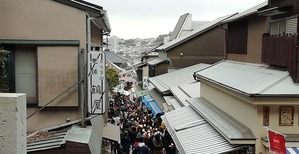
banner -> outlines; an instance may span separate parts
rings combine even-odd
[[[269,150],[271,154],[286,154],[285,140],[285,136],[281,134],[276,132],[269,129],[267,129],[268,135],[269,146]]]

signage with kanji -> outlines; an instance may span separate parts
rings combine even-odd
[[[88,83],[88,91],[87,96],[88,94],[87,100],[88,98],[88,112],[91,114],[101,114],[105,113],[105,86],[106,75],[105,64],[106,60],[105,53],[95,51],[91,51],[88,55]]]

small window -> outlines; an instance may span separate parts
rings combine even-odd
[[[240,21],[239,21],[231,23],[228,24],[228,53],[245,54],[247,53],[247,46],[248,28],[248,21],[246,20],[242,20]]]

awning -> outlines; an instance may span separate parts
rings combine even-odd
[[[156,88],[151,88],[153,89],[148,89],[148,92],[150,95],[161,109],[163,109],[164,108],[163,103],[167,103],[166,102],[162,96],[160,94]]]
[[[289,147],[291,148],[286,148],[286,154],[299,154],[299,148],[297,147]]]
[[[178,109],[182,107],[178,101],[176,100],[174,96],[164,96],[164,98],[166,102],[169,107],[168,106],[169,110],[173,110]]]
[[[291,12],[292,6],[288,5],[290,6],[280,6],[272,7],[267,9],[259,10],[258,13],[260,16],[272,16],[284,14],[289,13]]]
[[[148,62],[149,65],[157,65],[164,62],[169,61],[167,59],[157,58],[155,59],[154,59]]]
[[[231,144],[215,129],[201,116],[194,110],[189,106],[187,106],[170,112],[164,113],[166,114],[161,117],[168,131],[172,137],[174,141],[179,152],[184,154],[191,153],[203,153],[201,154],[210,153],[225,153],[235,151],[240,149],[246,146],[246,145],[235,144]]]
[[[119,126],[108,123],[104,126],[103,133],[103,138],[109,139],[114,141],[118,141],[116,142],[120,143],[120,130]]]
[[[252,132],[251,129],[246,126],[213,104],[204,98],[202,97],[198,97],[196,98],[192,98],[187,100],[192,108],[213,126],[220,133],[231,143],[234,144],[255,144],[256,140],[256,138]]]

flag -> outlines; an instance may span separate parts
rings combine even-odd
[[[271,154],[286,154],[285,139],[285,135],[282,134],[272,130],[268,129],[267,129],[269,145],[269,150]]]

